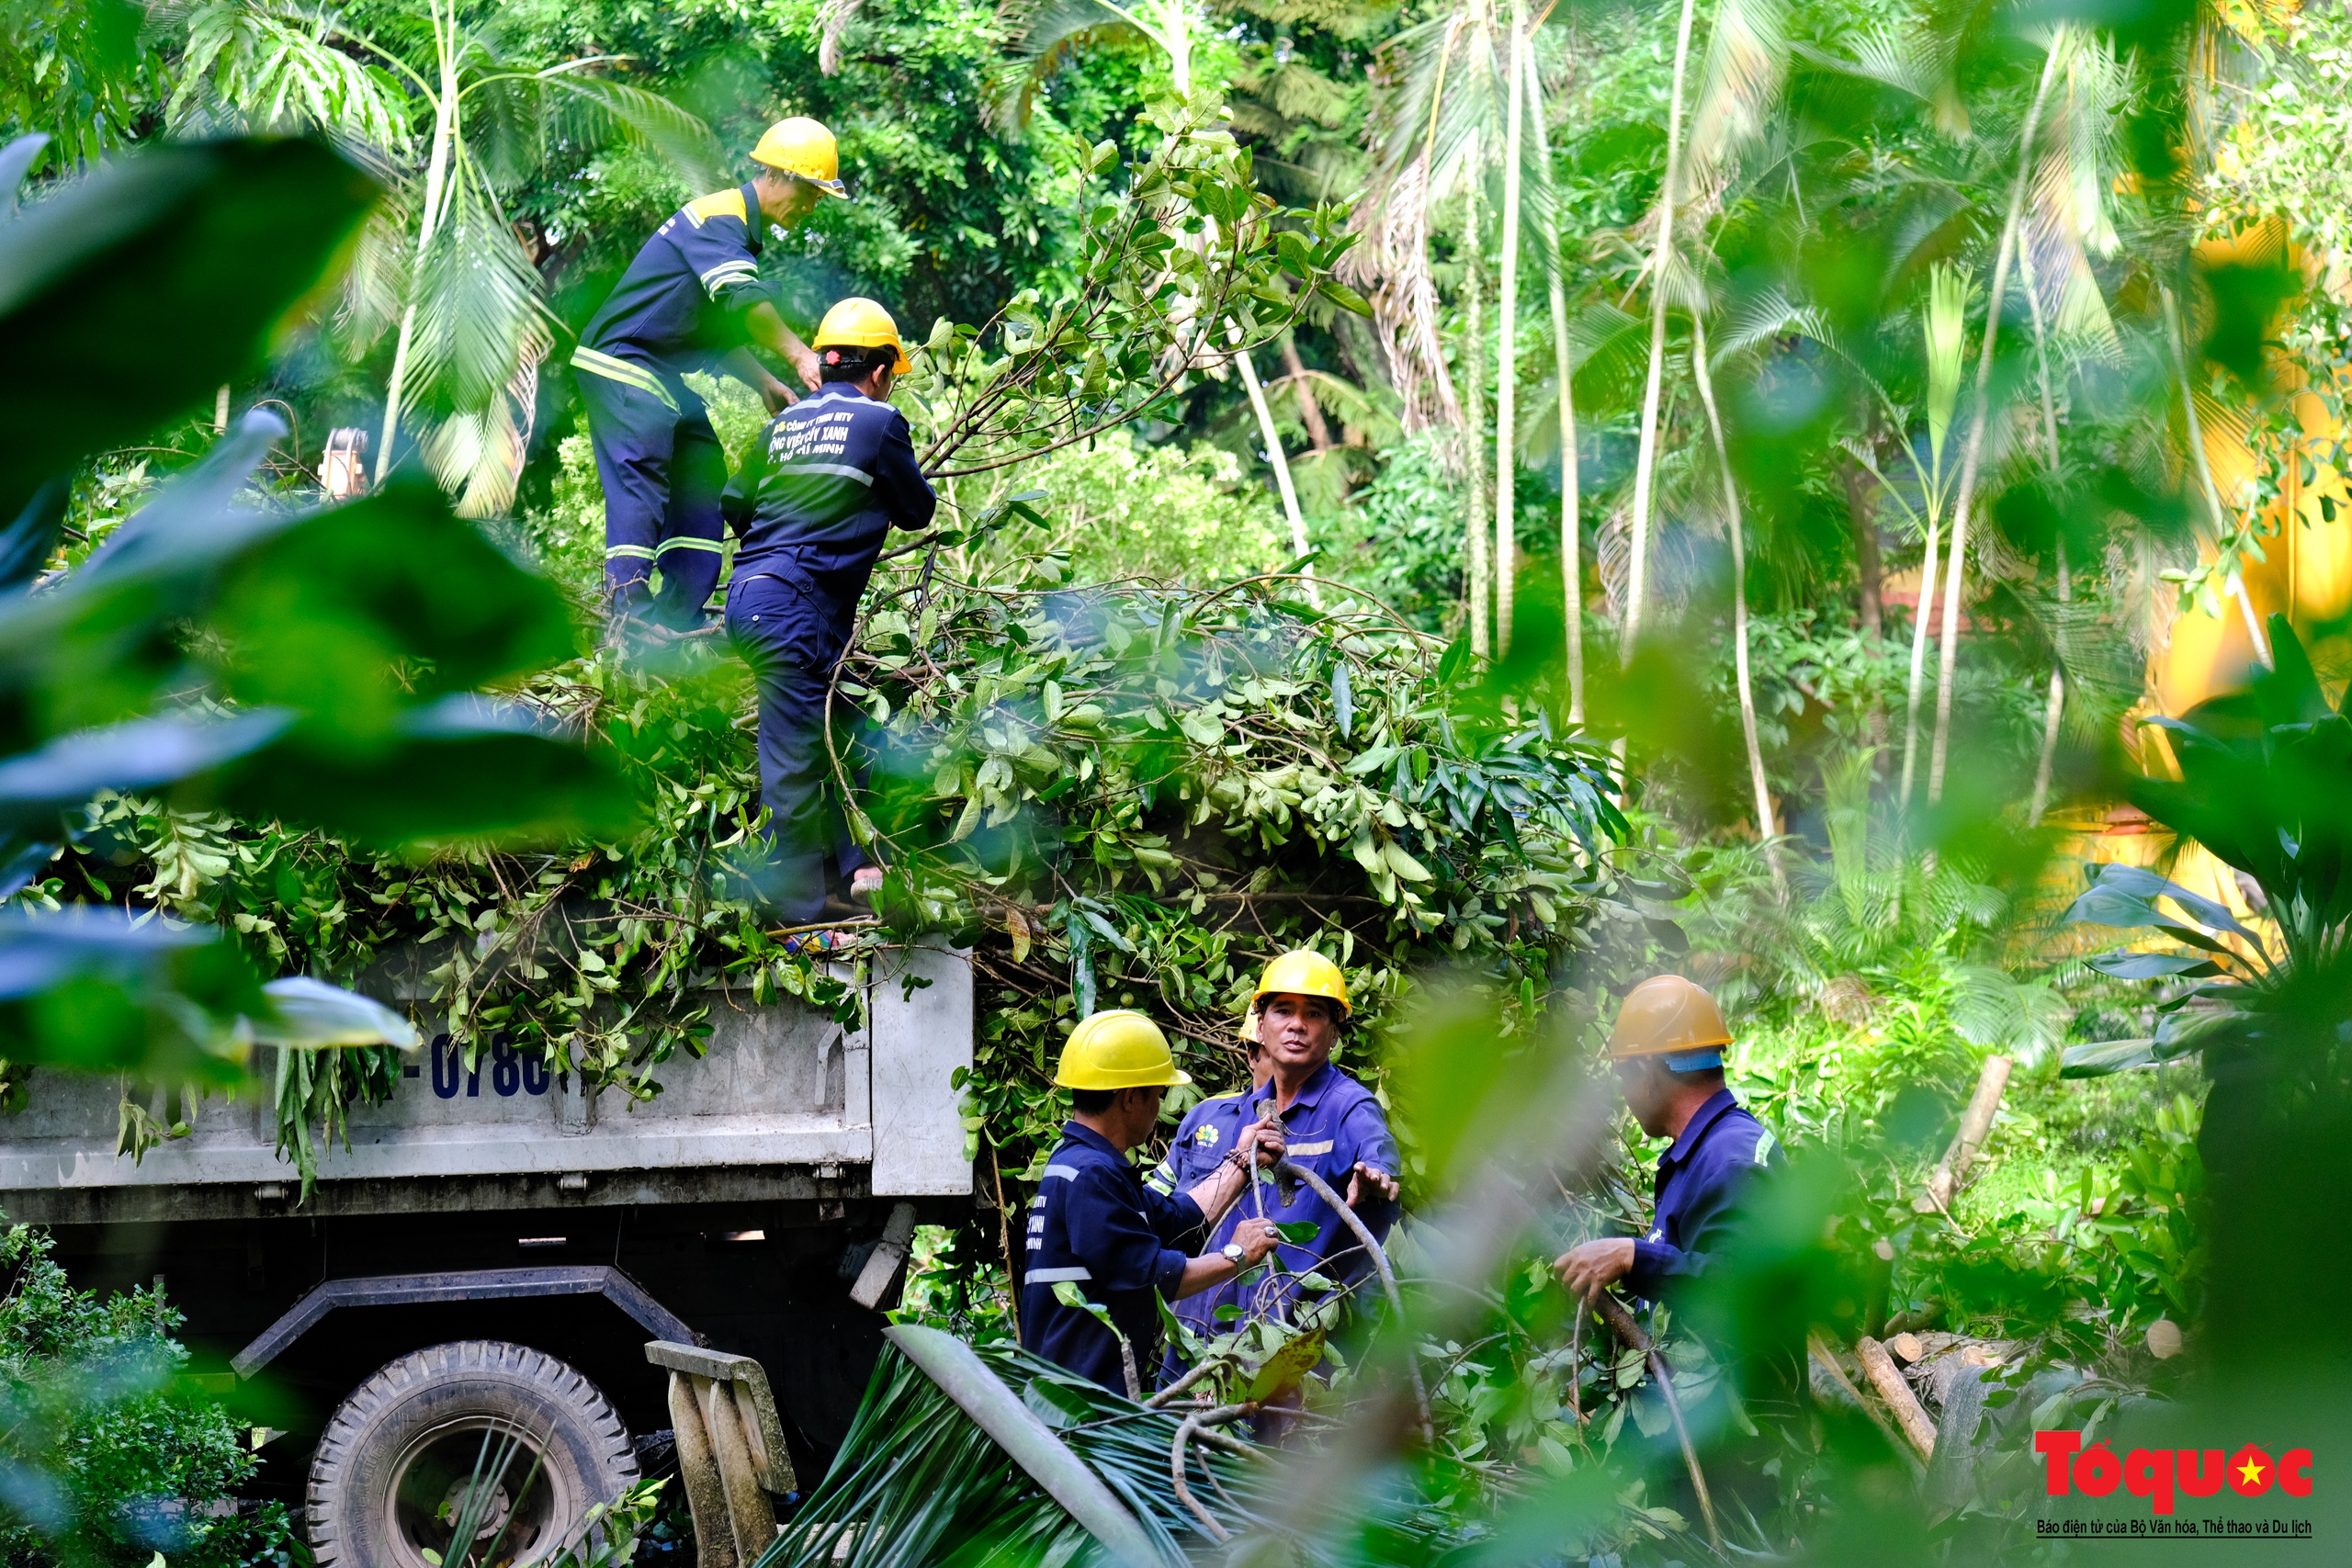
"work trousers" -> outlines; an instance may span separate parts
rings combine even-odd
[[[645,371],[646,384],[635,384],[584,369],[577,376],[605,502],[606,587],[616,612],[646,615],[678,629],[700,625],[718,580],[722,559],[720,498],[727,479],[724,454],[700,399],[673,378]],[[657,599],[650,582],[658,564],[663,582]]]
[[[770,812],[768,863],[760,880],[764,901],[788,924],[808,924],[820,919],[830,886],[867,863],[851,836],[840,803],[827,798],[832,769],[825,731],[829,686],[853,630],[856,597],[831,593],[795,568],[765,572],[754,562],[741,562],[727,592],[726,623],[729,635],[754,674],[758,694],[758,750],[763,801]],[[837,698],[833,710],[835,745],[846,748],[855,706]]]

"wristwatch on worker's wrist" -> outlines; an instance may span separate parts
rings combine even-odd
[[[1238,1269],[1245,1263],[1247,1256],[1245,1248],[1237,1242],[1229,1242],[1221,1248],[1222,1256]]]

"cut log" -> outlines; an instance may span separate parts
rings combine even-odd
[[[1879,1428],[1892,1450],[1910,1464],[1915,1477],[1924,1474],[1925,1467],[1906,1445],[1905,1439],[1875,1404],[1862,1395],[1821,1335],[1817,1332],[1808,1335],[1808,1350],[1813,1362],[1828,1379],[1833,1385]]]
[[[2002,1054],[1987,1057],[1982,1067],[1977,1084],[1951,1144],[1929,1178],[1927,1192],[1937,1208],[1948,1209],[1972,1162],[1988,1136],[2013,1066],[2012,1058]]]
[[[1882,1342],[1892,1356],[1907,1366],[1922,1359],[1925,1352],[1920,1340],[1913,1334],[1905,1332],[1890,1335]]]
[[[1880,1342],[1865,1335],[1857,1341],[1856,1356],[1873,1387],[1882,1395],[1905,1436],[1923,1459],[1932,1459],[1936,1428],[1885,1348]]]

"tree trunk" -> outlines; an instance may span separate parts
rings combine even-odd
[[[1859,461],[1849,457],[1841,469],[1856,556],[1859,584],[1858,621],[1860,634],[1867,649],[1875,656],[1883,641],[1883,573],[1879,531],[1871,482]],[[1875,753],[1883,750],[1886,741],[1884,706],[1873,683],[1866,710],[1866,741]]]
[[[1620,662],[1630,662],[1640,630],[1646,591],[1646,558],[1656,466],[1668,299],[1665,275],[1671,254],[1677,186],[1680,175],[1681,118],[1695,0],[1682,0],[1671,84],[1666,165],[1660,198],[1658,232],[1650,265],[1653,320],[1634,480],[1626,610],[1620,635]]]
[[[1482,658],[1491,652],[1487,617],[1491,591],[1487,546],[1488,513],[1484,456],[1485,388],[1486,372],[1483,316],[1479,137],[1473,131],[1467,158],[1464,220],[1465,370],[1463,448],[1469,483],[1465,550],[1467,612],[1472,651]]]
[[[1294,560],[1306,557],[1312,549],[1276,423],[1249,352],[1237,349],[1235,358],[1261,430],[1290,529]],[[1306,592],[1310,603],[1321,607],[1312,562],[1305,562],[1299,569],[1306,579]]]
[[[1580,491],[1567,312],[1555,215],[1546,221],[1548,295],[1554,339],[1562,460],[1561,556],[1570,725],[1581,725],[1584,720]],[[1547,129],[1540,110],[1532,117],[1539,164],[1548,183],[1551,168]],[[1526,57],[1521,69],[1532,73],[1534,68],[1532,36],[1520,45]]]
[[[1841,471],[1855,547],[1859,582],[1858,615],[1860,630],[1866,640],[1874,645],[1883,638],[1881,549],[1875,506],[1869,488],[1870,482],[1858,460],[1848,458]]]
[[[2050,677],[2043,729],[2029,816],[2029,827],[2039,827],[2044,816],[2054,770],[2054,757],[2063,720],[2064,699],[2065,631],[2063,608],[2071,601],[2071,581],[2063,530],[2055,542],[2056,573],[2060,615],[2053,630],[2053,647],[2056,653]],[[2046,460],[2052,474],[2059,468],[2061,455],[2055,425],[2054,395],[2049,363],[2045,321],[2032,259],[2032,248],[2030,243],[2020,248],[2021,282],[2027,295],[2035,344]]]
[[[1515,507],[1518,265],[1519,262],[1525,84],[1521,39],[1525,30],[1523,0],[1512,0],[1508,69],[1508,124],[1505,136],[1503,210],[1501,216],[1501,264],[1498,291],[1498,344],[1497,381],[1495,550],[1496,611],[1495,643],[1498,656],[1509,654],[1512,629],[1516,565]]]
[[[453,8],[445,31],[437,0],[432,17],[440,69],[440,85],[413,268],[408,283],[411,299],[402,311],[387,392],[375,480],[380,489],[390,468],[416,313],[414,296],[427,251],[435,233],[447,184],[459,97],[457,73],[456,21]]]
[[[1969,436],[1955,502],[1939,657],[1936,722],[1928,784],[1929,804],[1940,801],[1948,757],[1951,711],[1955,692],[1959,611],[1963,592],[1967,535],[1990,412],[1992,376],[2007,272],[2017,247],[2018,232],[2031,175],[2035,138],[2058,67],[2071,40],[2071,28],[2061,27],[2053,39],[2021,134],[2018,170],[1994,267]]]
[[[1333,446],[1328,424],[1310,387],[1306,370],[1297,351],[1294,333],[1285,333],[1280,341],[1280,352],[1312,446],[1317,454],[1329,451]]]
[[[1940,518],[1931,511],[1923,555],[1907,683],[1906,712],[1899,801],[1907,807],[1914,785],[1918,738],[1918,719],[1923,695],[1926,656],[1937,586]]]
[[[1745,554],[1742,508],[1712,383],[1702,310],[1691,312],[1693,376],[1720,468],[1733,564],[1736,685],[1752,788],[1758,833],[1778,893],[1785,900],[1788,889],[1779,851],[1771,799],[1761,752],[1750,667],[1747,606],[1745,589]]]

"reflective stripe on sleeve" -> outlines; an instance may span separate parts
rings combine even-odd
[[[1091,1281],[1092,1278],[1089,1269],[1080,1266],[1028,1269],[1024,1275],[1024,1283],[1045,1283]]]
[[[656,556],[673,550],[700,550],[716,554],[724,552],[721,541],[690,537],[674,537],[664,541],[655,550]]]
[[[1073,1180],[1077,1179],[1080,1173],[1079,1168],[1057,1163],[1048,1165],[1043,1173],[1045,1177]]]
[[[650,560],[655,558],[656,551],[647,547],[633,545],[607,546],[605,554],[606,560],[620,558],[639,558]]]

